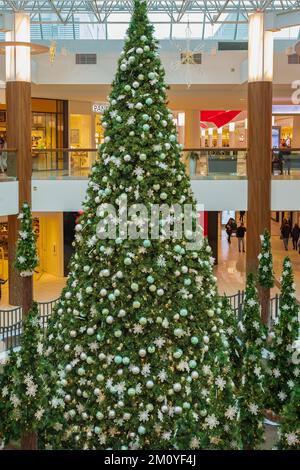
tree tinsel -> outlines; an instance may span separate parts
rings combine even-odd
[[[242,354],[242,348],[241,333],[239,327],[239,321],[238,314],[236,314],[230,304],[228,297],[224,295],[218,304],[221,308],[221,317],[224,323],[223,325],[226,335],[228,339],[230,352],[230,360],[232,368],[232,372],[234,383],[237,385],[240,381],[241,368]]]
[[[261,252],[258,257],[259,261],[258,272],[258,283],[261,287],[266,288],[270,288],[274,287],[275,280],[273,266],[273,259],[271,247],[270,234],[266,229],[261,237]]]
[[[267,333],[266,328],[261,322],[260,311],[260,307],[258,295],[253,274],[249,274],[247,278],[243,312],[243,321],[239,323],[241,333],[242,349],[241,381],[239,387],[239,398],[241,417],[241,431],[244,449],[257,449],[264,439],[264,405],[265,379],[263,367],[263,350],[265,346]]]
[[[22,277],[31,276],[33,275],[34,271],[38,264],[38,259],[36,245],[36,237],[33,230],[32,216],[30,207],[28,203],[24,202],[22,206],[22,210],[17,218],[21,219],[21,226],[19,232],[19,237],[17,241],[16,252],[15,267],[19,272]]]
[[[290,259],[286,257],[283,262],[283,268],[281,282],[281,289],[279,303],[279,316],[275,320],[274,327],[270,335],[270,339],[268,359],[267,376],[268,381],[267,404],[268,408],[272,409],[275,413],[280,414],[284,404],[288,403],[291,394],[300,375],[300,367],[292,362],[293,351],[293,344],[298,339],[299,329],[299,306],[297,301],[292,266]]]

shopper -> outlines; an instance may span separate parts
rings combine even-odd
[[[234,219],[230,218],[227,223],[225,227],[227,235],[228,242],[230,245],[231,241],[231,238],[233,230],[232,226],[233,220]]]
[[[242,222],[244,222],[245,211],[240,211],[240,217],[239,218],[240,222],[244,223]]]
[[[285,218],[281,227],[281,237],[283,241],[284,246],[286,251],[288,250],[288,244],[289,238],[291,234],[291,230],[290,225],[286,219]]]
[[[295,250],[297,250],[299,238],[300,236],[300,228],[298,224],[296,222],[292,230],[292,234],[293,248]]]
[[[246,231],[246,226],[245,228],[243,221],[237,229],[236,234],[238,241],[238,248],[240,253],[242,247],[242,251],[245,252],[245,246],[244,239]]]
[[[6,171],[7,167],[7,152],[5,151],[6,147],[6,142],[4,138],[2,136],[0,139],[0,170],[3,174]]]

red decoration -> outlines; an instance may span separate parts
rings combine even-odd
[[[202,121],[209,122],[213,123],[219,128],[224,126],[230,122],[241,113],[241,111],[235,110],[226,110],[228,111],[220,110],[206,110],[200,112],[200,120]]]

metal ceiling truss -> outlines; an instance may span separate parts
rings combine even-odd
[[[245,21],[249,12],[259,9],[281,13],[298,10],[300,9],[300,0],[205,0],[148,0],[148,9],[151,14],[157,14],[157,23],[159,23],[159,16],[163,13],[168,15],[172,23],[187,22],[186,15],[201,14],[201,24],[203,21],[203,14],[207,22],[212,23],[224,23],[224,16],[235,14],[236,19],[230,21],[238,23]],[[31,13],[33,23],[43,22],[44,17],[49,18],[49,15],[53,15],[54,19],[57,23],[66,24],[73,22],[73,17],[79,23],[87,22],[87,20],[81,21],[80,14],[88,14],[93,23],[104,23],[107,21],[116,24],[120,21],[109,18],[114,14],[119,14],[118,18],[125,14],[131,13],[133,5],[133,0],[0,0],[0,13],[6,13],[23,10]]]
[[[247,23],[249,13],[258,9],[282,15],[300,10],[300,0],[146,0],[152,23],[170,25],[169,33],[171,38],[174,25],[179,24],[196,24],[200,26],[203,38],[206,25],[235,24],[233,39],[237,38],[238,25]],[[0,14],[24,11],[30,13],[32,25],[38,25],[42,40],[44,35],[43,25],[71,26],[74,32],[74,39],[76,38],[75,29],[80,24],[103,25],[108,38],[108,25],[128,24],[130,14],[133,8],[133,0],[0,0]]]

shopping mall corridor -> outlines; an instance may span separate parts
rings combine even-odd
[[[219,234],[219,263],[215,268],[215,272],[218,279],[219,293],[225,293],[229,295],[233,294],[240,290],[244,289],[245,281],[246,253],[239,253],[237,240],[235,236],[232,237],[230,246],[227,240],[226,232],[223,228]],[[297,299],[300,300],[300,256],[298,252],[292,249],[292,239],[289,240],[289,250],[285,252],[282,240],[280,240],[280,223],[277,223],[272,220],[271,224],[272,228],[272,235],[271,239],[276,285],[272,292],[278,292],[279,283],[281,275],[282,263],[285,256],[289,256],[292,260],[295,277]],[[245,218],[245,225],[247,228],[247,221]]]

